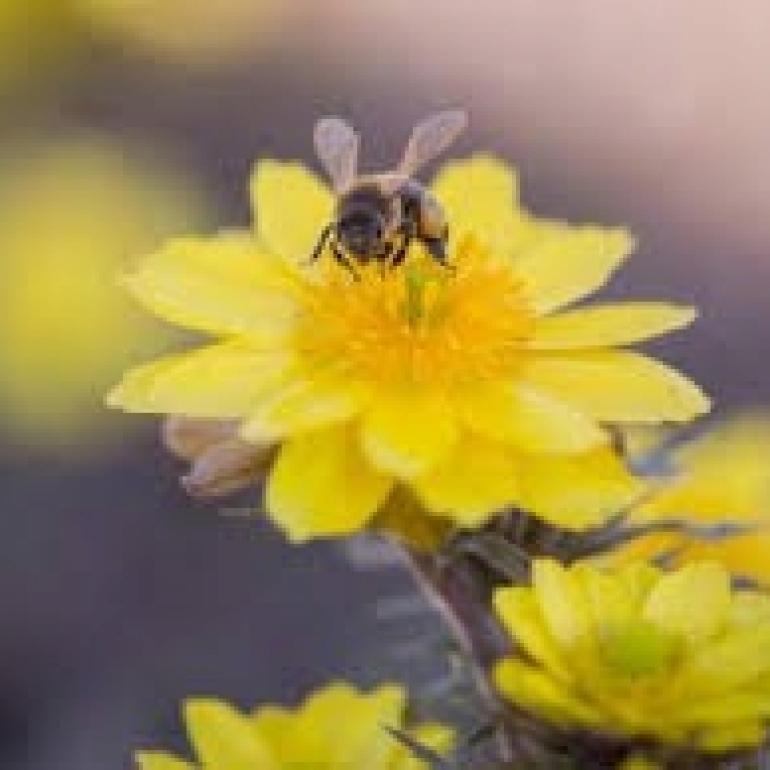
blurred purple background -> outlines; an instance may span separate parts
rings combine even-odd
[[[630,225],[641,248],[609,290],[617,295],[695,302],[704,313],[697,326],[660,346],[660,352],[703,382],[721,408],[770,400],[767,286],[770,279],[770,77],[770,7],[757,0],[742,3],[584,0],[482,0],[331,2],[260,0],[7,0],[0,14],[0,298],[5,312],[0,337],[0,429],[4,435],[0,495],[0,767],[77,770],[129,767],[132,749],[178,742],[178,702],[190,694],[215,694],[245,705],[268,700],[291,702],[332,676],[350,676],[363,683],[419,675],[382,649],[417,632],[409,624],[379,626],[371,602],[406,586],[396,571],[357,573],[334,544],[291,549],[265,521],[235,517],[187,500],[175,482],[180,469],[158,446],[154,421],[105,413],[99,399],[125,366],[179,341],[134,311],[114,288],[114,274],[168,233],[247,224],[249,167],[256,156],[311,159],[311,125],[320,114],[341,113],[362,129],[366,164],[395,161],[413,122],[439,107],[464,106],[473,122],[457,151],[492,150],[520,167],[525,204],[546,216]]]

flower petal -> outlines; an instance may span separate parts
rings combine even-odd
[[[130,412],[175,414],[207,418],[231,418],[243,416],[253,407],[262,390],[284,377],[289,365],[288,356],[280,351],[260,350],[238,339],[197,349],[191,352],[168,357],[134,368],[125,374],[122,381],[107,397],[107,404]]]
[[[372,464],[383,472],[390,473],[402,479],[409,479],[426,472],[444,457],[452,449],[457,439],[458,431],[454,412],[447,399],[439,393],[404,393],[393,391],[384,391],[375,395],[363,418],[361,428],[361,439],[363,450]]]
[[[149,751],[143,751],[137,753],[135,757],[139,770],[196,770],[194,765],[191,763],[163,752]]]
[[[517,586],[498,589],[494,595],[494,605],[499,616],[511,636],[516,640],[517,644],[527,655],[547,669],[551,675],[566,682],[570,681],[572,677],[569,665],[562,655],[562,651],[547,627],[541,610],[530,587]]]
[[[252,199],[257,232],[271,252],[295,264],[310,257],[324,228],[331,222],[333,215],[334,199],[329,189],[311,172],[303,164],[262,160],[256,166],[251,182]]]
[[[505,445],[469,434],[460,439],[452,452],[428,473],[415,480],[414,489],[428,509],[436,513],[445,514],[463,526],[476,526],[491,516],[494,512],[518,499],[519,483],[516,457]]]
[[[478,155],[471,158],[448,163],[441,170],[432,185],[432,190],[444,210],[449,226],[450,236],[460,238],[470,233],[481,239],[497,253],[511,253],[514,235],[521,221],[521,213],[518,206],[518,185],[515,172],[499,159],[484,155]]]
[[[713,637],[726,622],[731,600],[730,578],[725,568],[715,562],[701,562],[686,565],[674,573],[662,576],[647,598],[642,615],[675,635],[697,642]]]
[[[536,453],[573,453],[585,451],[607,441],[607,435],[594,421],[578,410],[523,383],[515,382],[503,382],[479,387],[460,396],[459,400],[467,425],[473,430],[490,438],[511,444],[521,451]]]
[[[197,757],[202,767],[258,767],[267,770],[277,770],[277,766],[270,750],[264,743],[248,717],[224,702],[205,699],[193,699],[185,703],[185,719],[190,739],[196,751]]]
[[[684,663],[688,676],[698,683],[698,693],[718,693],[750,685],[760,677],[770,673],[770,657],[766,654],[770,646],[770,625],[766,622],[732,633],[728,632],[708,644],[700,646]]]
[[[735,750],[742,747],[748,748],[757,747],[765,741],[767,731],[764,719],[758,718],[743,721],[730,719],[729,703],[723,704],[725,708],[716,720],[717,725],[709,725],[708,729],[703,731],[698,739],[699,746],[707,752],[721,753]]]
[[[693,308],[664,303],[650,302],[629,302],[620,304],[611,304],[581,308],[540,319],[537,325],[534,339],[529,343],[531,347],[541,350],[559,350],[626,345],[646,340],[686,326],[693,321],[697,314]]]
[[[554,224],[546,234],[515,262],[516,269],[526,281],[531,302],[540,314],[545,314],[582,298],[604,285],[614,271],[633,249],[634,241],[624,229],[607,229],[591,226],[574,227],[563,224]]]
[[[563,529],[581,531],[601,524],[609,517],[621,511],[641,495],[645,487],[641,481],[633,477],[610,449],[600,449],[578,455],[566,456],[551,456],[521,455],[519,461],[521,484],[518,500],[521,506],[533,512],[539,517]]]
[[[603,422],[634,422],[639,423],[684,422],[708,411],[710,404],[708,398],[692,381],[669,366],[642,355],[626,351],[608,350],[570,355],[554,355],[535,357],[521,376],[526,382],[584,411],[594,419]]]
[[[397,743],[384,727],[401,728],[406,707],[406,693],[402,687],[391,684],[384,684],[369,692],[359,692],[346,683],[334,683],[311,697],[302,709],[303,725],[312,726],[313,731],[326,736],[329,743],[324,758],[329,768],[370,768],[374,770],[386,770],[390,767],[389,760]],[[340,715],[344,715],[345,725],[344,740],[334,739],[338,732]]]
[[[558,562],[552,559],[536,559],[533,564],[532,585],[540,611],[550,633],[560,646],[569,648],[580,639],[585,638],[591,633],[590,620],[590,606],[587,598],[584,594],[580,582],[574,578],[570,572]]]
[[[455,731],[439,722],[421,723],[408,731],[410,737],[422,747],[426,748],[440,756],[448,754],[455,744]],[[393,737],[393,747],[386,770],[425,770],[429,766],[402,742]]]
[[[545,673],[516,658],[507,658],[497,664],[494,670],[494,679],[498,688],[508,699],[536,713],[545,715],[549,720],[561,724],[569,724],[576,723],[591,726],[601,726],[605,721],[605,716],[598,710],[580,700],[559,682],[552,679]]]
[[[241,437],[248,441],[263,442],[277,441],[297,433],[349,420],[360,412],[366,401],[366,392],[359,384],[335,374],[330,373],[310,378],[295,377],[263,397],[250,413],[240,431]]]
[[[286,272],[274,258],[261,254],[251,234],[230,233],[208,238],[173,238],[160,250],[138,263],[136,268],[123,276],[122,282],[137,299],[159,317],[177,325],[214,334],[252,333],[261,334],[286,329],[295,315],[295,304],[290,294],[291,282]]]
[[[267,506],[269,514],[287,533],[290,539],[298,542],[314,537],[346,534],[362,529],[389,494],[393,482],[370,466],[363,456],[352,428],[346,426],[322,429],[301,435],[288,441],[282,448],[270,474],[267,489]]]

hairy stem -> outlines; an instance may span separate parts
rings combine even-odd
[[[509,643],[491,608],[491,591],[484,586],[483,575],[476,573],[472,564],[466,561],[451,563],[434,555],[402,547],[401,552],[406,566],[427,601],[437,611],[456,644],[464,655],[474,686],[479,697],[486,706],[491,719],[497,719],[501,709],[499,700],[489,680],[488,672],[497,660],[509,650]],[[504,735],[498,734],[498,745],[500,759],[507,761],[513,759],[512,749]]]

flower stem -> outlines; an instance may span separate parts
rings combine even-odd
[[[490,720],[499,719],[501,711],[501,704],[490,682],[487,671],[509,650],[509,641],[490,610],[491,592],[486,588],[480,574],[476,574],[470,561],[452,563],[433,554],[421,552],[402,546],[401,551],[405,565],[428,603],[437,611],[450,634],[464,656],[476,693],[488,710]],[[512,748],[504,733],[497,733],[499,757],[507,761],[513,759]]]

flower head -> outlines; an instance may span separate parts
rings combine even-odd
[[[521,506],[568,529],[592,526],[639,494],[639,486],[611,450],[604,423],[687,421],[707,408],[707,399],[687,378],[643,355],[617,348],[689,324],[693,310],[661,303],[625,303],[564,310],[601,286],[629,252],[633,243],[625,231],[536,220],[518,206],[514,175],[498,161],[482,157],[448,165],[432,187],[449,220],[451,270],[436,264],[416,246],[402,266],[393,269],[378,263],[357,266],[357,279],[330,257],[303,265],[333,213],[333,195],[301,165],[261,162],[253,183],[257,233],[175,240],[143,263],[125,282],[140,301],[165,320],[217,336],[215,344],[130,371],[109,401],[127,410],[238,420],[243,440],[281,445],[267,484],[267,510],[294,539],[351,532],[364,528],[397,487],[408,486],[428,511],[451,518],[461,526],[476,526],[505,505]]]
[[[535,562],[532,586],[499,589],[494,597],[498,615],[526,658],[509,657],[498,664],[493,675],[502,694],[515,704],[560,727],[589,729],[627,739],[651,739],[662,745],[717,752],[757,745],[763,740],[770,709],[770,595],[732,589],[726,569],[713,562],[692,563],[668,574],[638,562],[611,573],[585,563],[566,568],[549,559]]]
[[[202,221],[203,201],[190,175],[166,167],[156,159],[153,168],[132,149],[104,137],[88,134],[67,136],[51,144],[38,143],[12,147],[0,160],[0,297],[4,319],[0,327],[0,409],[3,425],[24,442],[40,445],[84,444],[83,439],[108,434],[99,395],[135,355],[153,355],[166,348],[175,335],[135,307],[115,284],[114,276],[138,250],[147,249],[174,230]]]
[[[334,683],[314,693],[295,711],[275,706],[263,706],[250,713],[243,713],[221,701],[205,699],[188,700],[185,706],[185,722],[196,756],[196,764],[190,763],[163,752],[143,751],[137,755],[140,770],[193,770],[198,767],[222,770],[241,770],[248,767],[257,770],[292,770],[296,768],[317,768],[327,770],[425,770],[425,764],[412,756],[408,748],[398,741],[386,728],[403,729],[406,693],[396,685],[382,685],[368,693],[358,691],[346,684]],[[435,723],[416,727],[411,733],[421,744],[441,752],[451,747],[452,735],[448,729]]]
[[[724,421],[696,438],[677,446],[671,457],[676,473],[663,480],[654,495],[634,509],[630,524],[641,524],[671,517],[690,519],[696,524],[707,524],[725,521],[747,526],[746,531],[717,539],[694,538],[682,533],[657,533],[632,542],[625,548],[610,555],[615,560],[667,553],[678,563],[707,558],[718,560],[735,574],[768,583],[770,579],[770,464],[770,415],[759,410],[746,412]]]

